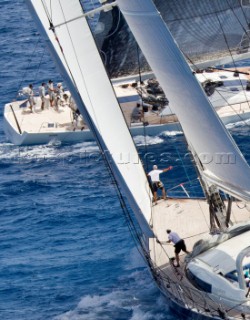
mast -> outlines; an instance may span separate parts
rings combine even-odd
[[[117,0],[119,7],[148,62],[167,96],[181,124],[191,151],[194,156],[195,160],[205,186],[217,225],[222,229],[226,228],[224,204],[219,195],[218,188],[231,195],[243,201],[250,201],[250,170],[248,165],[240,151],[230,135],[218,117],[215,111],[208,100],[173,38],[162,18],[151,0]]]

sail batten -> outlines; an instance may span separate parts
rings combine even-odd
[[[131,30],[153,71],[160,83],[166,95],[171,103],[171,107],[176,114],[181,124],[188,142],[192,143],[192,148],[198,156],[204,168],[204,179],[208,180],[209,177],[225,190],[230,190],[230,193],[236,194],[246,201],[250,201],[250,170],[248,165],[232,138],[218,117],[215,111],[207,99],[202,89],[180,51],[162,18],[151,0],[118,0],[119,6]],[[141,10],[148,12],[150,11],[158,14],[144,16],[140,14]],[[229,160],[228,155],[232,155]]]
[[[42,2],[39,0],[26,0],[29,8],[37,24],[39,30],[45,39],[51,53],[76,102],[78,107],[96,136],[97,140],[109,162],[111,170],[126,196],[133,210],[144,233],[149,236],[154,236],[150,227],[151,213],[151,193],[146,176],[139,158],[137,162],[131,161],[117,161],[117,158],[128,154],[131,156],[137,152],[131,136],[129,132],[123,115],[116,98],[95,44],[92,34],[87,22],[86,18],[73,19],[80,16],[82,12],[82,8],[78,0],[45,0]],[[51,25],[61,25],[56,30],[56,37],[53,33]],[[69,25],[64,22],[70,21]],[[52,21],[49,21],[48,14]],[[48,8],[46,13],[46,4]]]

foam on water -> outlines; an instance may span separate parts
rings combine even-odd
[[[160,144],[164,142],[164,139],[163,139],[158,136],[146,136],[138,135],[133,138],[136,145],[138,146],[153,145]]]
[[[229,130],[234,128],[247,127],[250,125],[250,119],[246,119],[248,120],[237,121],[237,122],[230,123],[226,125],[226,128]]]
[[[169,137],[174,136],[183,135],[183,132],[181,131],[165,131],[161,133],[161,136]]]
[[[117,196],[102,159],[98,163],[94,161],[84,162],[80,160],[89,156],[85,153],[98,158],[98,146],[93,142],[68,145],[52,141],[48,145],[18,147],[2,142],[6,139],[0,127],[0,161],[1,173],[0,196],[1,207],[0,224],[0,250],[1,254],[0,275],[1,286],[0,295],[0,318],[6,320],[42,320],[47,319],[68,320],[153,320],[177,319],[168,306],[168,302],[160,293],[136,249],[126,224]],[[1,38],[1,74],[0,93],[2,105],[14,99],[20,87],[33,83],[37,89],[42,81],[46,82],[51,78],[56,82],[62,81],[43,43],[39,43],[38,50],[34,52],[39,36],[23,0],[2,0],[0,26]],[[181,131],[167,131],[158,136],[150,137],[136,136],[135,141],[142,154],[148,151],[154,154],[154,159],[162,168],[166,166],[166,160],[175,168],[162,177],[167,190],[179,183],[195,179],[195,171],[187,158],[182,156],[187,152]],[[248,136],[245,121],[243,126],[237,124],[231,127],[236,134],[240,145],[249,157],[249,143],[242,133]],[[184,173],[181,162],[187,163]],[[0,122],[4,119],[0,108]],[[176,143],[163,143],[167,139]],[[144,152],[144,145],[150,146]]]
[[[164,137],[173,137],[181,135],[183,135],[183,132],[181,131],[163,131],[165,132],[161,132],[159,135],[153,136],[146,136],[140,135],[133,137],[134,141],[136,145],[137,146],[154,145],[160,144],[164,142]]]
[[[169,310],[164,297],[160,295],[156,295],[157,289],[148,277],[147,270],[139,272],[133,272],[126,280],[129,284],[126,289],[120,290],[116,288],[112,288],[105,294],[100,293],[99,295],[87,295],[82,298],[75,309],[55,317],[54,320],[108,320],[112,319],[127,320],[151,320],[160,319],[158,320],[174,319],[173,315],[169,315]],[[155,297],[155,300],[153,306],[148,304],[148,296]]]
[[[75,156],[83,157],[92,153],[98,153],[99,149],[95,142],[85,142],[61,147],[61,144],[56,145],[50,143],[46,145],[26,146],[14,146],[8,143],[0,143],[0,160],[3,161],[5,160],[12,161],[32,160],[51,159],[65,158]]]

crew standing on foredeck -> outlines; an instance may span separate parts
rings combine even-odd
[[[41,99],[41,110],[44,110],[45,102],[45,94],[46,96],[45,89],[46,83],[43,82],[39,88],[39,95]]]
[[[33,112],[35,103],[34,95],[33,86],[31,83],[28,88],[27,95],[28,93],[28,100],[30,105],[30,109],[32,113]]]
[[[175,253],[176,263],[178,263],[174,266],[179,267],[180,267],[180,261],[179,254],[181,251],[181,250],[188,254],[189,254],[189,251],[187,251],[185,241],[182,239],[180,237],[177,233],[172,231],[169,229],[166,230],[166,231],[168,235],[168,239],[167,243],[173,242],[174,244],[175,249]]]
[[[84,128],[84,122],[80,112],[73,98],[67,94],[63,94],[64,103],[72,110],[73,114],[73,130],[74,132],[77,128],[79,123],[81,123],[81,130],[85,129]]]
[[[50,80],[48,82],[48,92],[50,101],[50,105],[52,108],[55,98],[55,92],[53,84],[53,82],[54,81]]]
[[[56,110],[59,111],[59,106],[62,104],[63,100],[64,89],[63,88],[62,83],[58,83],[56,88],[55,91],[55,98],[56,104],[55,102]]]
[[[160,174],[164,172],[166,172],[172,169],[174,167],[170,166],[167,168],[160,170],[158,169],[157,165],[153,165],[153,170],[148,173],[148,177],[150,177],[151,181],[152,188],[154,197],[154,201],[156,205],[157,203],[157,190],[161,188],[163,199],[166,200],[166,192],[163,184],[160,179]]]

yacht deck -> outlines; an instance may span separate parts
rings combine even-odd
[[[84,124],[82,119],[78,123],[75,129],[73,123],[73,114],[70,108],[60,106],[57,112],[54,107],[49,107],[48,103],[44,110],[41,111],[39,98],[37,99],[37,103],[32,114],[29,107],[19,108],[23,101],[16,101],[10,104],[6,105],[5,112],[5,117],[13,129],[20,133],[17,125],[17,121],[22,132],[34,133],[55,132],[71,132],[75,130],[79,131],[83,129],[88,129],[86,124]],[[228,106],[220,107],[215,109],[222,120],[226,124],[237,121],[245,121],[246,118],[250,118],[250,103],[246,102],[244,103],[239,103],[232,106]],[[149,111],[144,113],[143,121],[151,125],[174,124],[172,123],[178,124],[178,119],[174,114],[170,115],[161,115],[160,112]],[[132,112],[136,104],[135,101],[124,103],[121,106],[124,116],[129,127],[143,125],[143,123],[132,123],[131,118]],[[14,109],[12,110],[10,106]]]
[[[194,243],[201,239],[207,239],[212,237],[209,233],[210,226],[209,217],[209,211],[208,206],[205,200],[191,199],[169,199],[165,201],[160,199],[157,205],[153,206],[152,215],[152,222],[153,228],[156,233],[156,239],[150,239],[150,255],[154,266],[158,272],[158,284],[163,292],[168,292],[172,299],[179,304],[184,304],[188,309],[197,308],[202,305],[206,307],[210,311],[206,313],[204,310],[204,315],[211,316],[211,310],[217,310],[218,305],[205,295],[195,288],[187,278],[185,271],[185,254],[181,251],[180,256],[181,264],[180,268],[174,267],[170,259],[175,257],[173,244],[165,243],[168,239],[166,229],[170,229],[178,233],[180,237],[184,239],[187,247],[187,250],[191,252],[193,247]],[[234,202],[232,206],[232,213],[231,220],[235,223],[250,221],[250,207]],[[240,310],[230,310],[230,315],[242,319]],[[250,308],[249,313],[245,319],[250,319]]]

